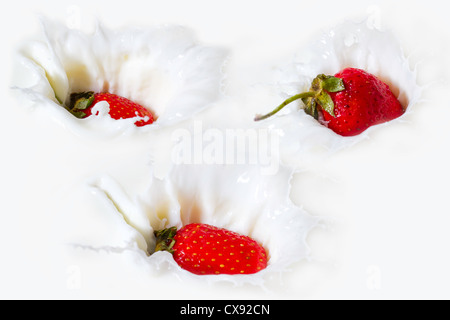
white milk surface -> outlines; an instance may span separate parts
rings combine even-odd
[[[0,298],[267,299],[331,299],[448,298],[449,244],[447,190],[450,137],[449,65],[450,26],[438,1],[433,5],[412,1],[382,2],[352,1],[307,4],[285,0],[270,5],[256,1],[229,1],[219,5],[202,0],[188,2],[128,1],[127,8],[80,1],[77,5],[61,2],[38,4],[20,0],[2,15],[2,37],[9,44],[2,57],[3,66],[2,83],[4,102],[0,126],[2,136],[1,189],[3,209],[0,237],[3,257],[0,269]],[[318,73],[334,73],[347,66],[361,67],[387,80],[408,110],[400,119],[371,128],[358,138],[340,138],[297,110],[297,103],[272,118],[255,124],[253,115],[270,111],[288,96],[308,87],[308,83]],[[252,236],[266,247],[270,258],[268,268],[257,275],[196,277],[180,269],[167,253],[151,254],[154,246],[153,229],[202,221]],[[106,113],[84,120],[76,120],[59,105],[75,90],[102,90],[106,88],[149,106],[159,118],[152,126],[136,129],[131,121],[113,121]],[[322,19],[313,19],[319,11]],[[107,111],[107,104],[97,108]]]

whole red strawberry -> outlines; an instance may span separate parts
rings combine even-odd
[[[305,112],[314,117],[326,126],[338,134],[344,136],[353,136],[361,133],[371,126],[390,121],[399,117],[404,114],[405,110],[390,89],[389,86],[373,75],[363,70],[354,68],[347,68],[333,76],[319,75],[313,80],[310,91],[296,95],[288,99],[272,112],[264,116],[256,116],[256,121],[268,118],[279,111],[288,104],[301,98],[305,106]]]
[[[136,126],[140,127],[154,123],[154,118],[151,112],[144,107],[128,99],[114,94],[108,93],[81,92],[81,93],[72,93],[68,110],[75,116],[81,119],[86,118],[92,115],[92,109],[98,102],[103,101],[108,102],[110,109],[109,113],[112,118],[117,120],[122,119],[127,119],[136,117],[140,117],[145,119],[134,122]]]
[[[224,229],[205,224],[194,223],[185,226],[179,230],[174,227],[154,232],[157,239],[156,251],[168,251],[172,253],[175,260],[181,268],[198,275],[225,274],[253,274],[259,272],[267,267],[267,257],[265,249],[254,240],[249,237]]]

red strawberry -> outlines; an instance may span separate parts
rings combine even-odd
[[[311,115],[317,119],[323,124],[338,134],[344,136],[353,136],[361,133],[371,126],[390,121],[401,116],[405,110],[390,89],[389,86],[374,76],[360,69],[352,68],[347,68],[333,76],[318,75],[313,81],[310,91],[293,96],[284,102],[276,109],[272,112],[264,116],[256,116],[256,121],[268,118],[279,111],[288,104],[296,100],[301,99],[305,105],[305,112]]]
[[[92,109],[99,101],[107,101],[111,109],[109,113],[112,118],[117,120],[122,119],[127,119],[137,117],[146,118],[143,120],[139,120],[134,124],[139,127],[154,123],[154,118],[151,112],[144,107],[123,97],[109,93],[81,92],[83,93],[72,93],[70,99],[70,104],[68,110],[75,116],[81,119],[86,118],[92,115]]]
[[[254,274],[266,268],[267,264],[267,256],[264,248],[251,238],[228,230],[219,228],[205,224],[198,224],[196,223],[187,225],[177,231],[176,227],[165,229],[161,231],[155,231],[155,235],[157,239],[156,251],[168,251],[172,253],[175,260],[181,268],[198,275],[221,274]]]

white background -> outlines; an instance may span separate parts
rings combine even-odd
[[[136,1],[18,1],[2,4],[0,30],[3,43],[1,61],[2,115],[0,121],[0,139],[2,148],[0,194],[2,206],[0,229],[0,298],[71,297],[64,292],[48,292],[44,283],[52,279],[32,279],[29,275],[34,266],[16,250],[33,251],[33,242],[19,227],[28,213],[16,212],[13,201],[28,201],[20,196],[20,187],[13,183],[19,169],[14,142],[27,140],[19,136],[23,131],[16,127],[20,122],[7,120],[15,113],[9,109],[19,107],[8,96],[10,58],[18,42],[37,33],[39,14],[65,21],[69,24],[91,31],[96,17],[110,28],[128,25],[179,24],[193,29],[202,43],[229,48],[233,66],[242,70],[273,67],[307,41],[320,30],[349,19],[361,20],[368,17],[396,34],[412,64],[418,66],[419,84],[426,86],[424,101],[417,106],[414,116],[404,126],[402,135],[409,138],[401,148],[382,133],[350,153],[335,156],[335,162],[323,170],[338,169],[340,162],[353,161],[361,164],[351,169],[361,171],[360,177],[345,180],[346,168],[335,174],[342,187],[329,186],[314,175],[300,175],[293,191],[300,203],[315,214],[326,215],[345,222],[334,230],[318,230],[309,238],[314,256],[337,260],[334,268],[316,261],[297,268],[297,273],[289,275],[289,281],[302,283],[302,292],[292,291],[292,295],[270,295],[269,298],[391,299],[410,298],[450,298],[450,249],[450,207],[448,203],[450,128],[450,103],[448,99],[450,66],[450,24],[446,2],[434,0],[425,1],[302,1],[284,0],[270,1],[242,0],[216,1],[196,0]],[[328,194],[317,204],[317,193],[337,189],[342,191],[332,195]],[[392,159],[373,160],[376,152],[392,153]],[[315,281],[318,274],[324,275],[322,281]],[[245,298],[262,297],[259,293]],[[385,147],[379,148],[380,142],[385,142]],[[20,163],[34,159],[20,159]],[[377,200],[376,193],[384,200]]]

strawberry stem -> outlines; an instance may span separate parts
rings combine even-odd
[[[310,92],[306,92],[295,95],[291,97],[286,100],[279,106],[271,112],[265,115],[257,115],[254,120],[257,121],[263,120],[268,118],[274,115],[280,111],[286,106],[291,103],[297,100],[307,98],[313,97],[317,94],[316,93],[312,91],[308,91]]]
[[[287,105],[299,99],[302,99],[305,106],[305,112],[318,120],[318,105],[320,105],[321,109],[329,113],[330,115],[335,116],[334,111],[334,102],[328,92],[339,92],[345,90],[345,86],[343,80],[337,77],[320,74],[312,82],[310,91],[298,94],[291,97],[286,100],[279,106],[271,112],[265,115],[257,115],[254,120],[258,121],[266,119],[274,115],[284,108]]]

